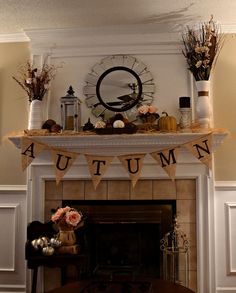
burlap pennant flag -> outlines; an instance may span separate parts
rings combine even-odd
[[[127,155],[123,155],[119,156],[118,157],[125,169],[127,171],[132,183],[132,185],[134,188],[138,180],[141,175],[142,165],[143,167],[143,161],[146,154],[131,154]]]
[[[212,134],[210,134],[205,136],[188,143],[184,144],[183,146],[189,150],[195,157],[208,167],[211,168],[212,166]]]
[[[93,183],[95,191],[97,187],[102,178],[113,159],[113,156],[106,156],[90,155],[86,155],[88,154],[85,155],[88,165],[88,167]]]
[[[28,166],[35,158],[41,151],[47,148],[47,145],[43,144],[31,139],[26,137],[22,137],[21,140],[21,146],[22,170],[24,171]]]
[[[58,184],[66,173],[70,168],[78,156],[79,154],[77,153],[65,151],[64,150],[54,149],[53,148],[51,149],[52,159],[54,163],[55,169],[56,183]]]
[[[164,170],[173,181],[175,178],[176,169],[178,153],[179,153],[179,147],[177,147],[175,148],[165,149],[151,153],[151,155],[158,163]]]

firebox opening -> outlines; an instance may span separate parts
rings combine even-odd
[[[88,274],[105,277],[112,279],[115,275],[124,274],[139,275],[151,277],[162,277],[162,255],[160,251],[160,239],[172,228],[173,218],[176,213],[176,200],[114,200],[111,201],[107,200],[70,200],[68,201],[63,201],[63,206],[70,206],[79,210],[83,213],[85,220],[84,228],[80,231],[80,241],[84,252],[88,257]]]

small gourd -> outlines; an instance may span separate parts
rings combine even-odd
[[[54,248],[50,246],[45,246],[47,247],[43,247],[42,252],[42,253],[44,256],[48,256],[53,255],[55,250],[54,249]]]
[[[169,116],[167,112],[163,112],[161,113],[166,115],[161,117],[160,117],[158,121],[158,126],[160,131],[170,132],[178,130],[177,129],[177,122],[175,117],[171,116]]]

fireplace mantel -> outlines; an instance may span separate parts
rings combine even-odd
[[[211,276],[215,268],[214,253],[214,231],[212,228],[211,216],[214,212],[214,180],[213,173],[203,164],[198,160],[185,148],[181,146],[176,173],[176,179],[194,179],[196,183],[196,220],[197,246],[197,260],[198,264],[197,273],[198,293],[212,293],[213,283]],[[159,149],[180,146],[186,143],[199,139],[208,134],[209,133],[160,133],[121,135],[111,135],[81,134],[67,135],[63,134],[38,136],[26,136],[51,147],[66,149],[84,154],[119,155],[117,154],[140,153],[150,153]],[[35,220],[44,221],[45,181],[55,180],[55,172],[49,151],[45,150],[39,154],[31,164],[27,170],[27,218],[28,222]],[[168,179],[168,175],[155,161],[151,156],[146,156],[140,179],[147,180],[157,180]],[[87,182],[91,178],[84,156],[79,156],[63,178],[63,180],[84,180]],[[119,161],[115,158],[114,162],[109,166],[109,171],[105,175],[104,180],[129,180],[127,173],[124,171]],[[221,144],[228,133],[227,131],[215,131],[212,133],[213,139],[213,150]],[[9,139],[17,148],[21,148],[21,139],[24,133],[9,135]],[[96,199],[101,199],[99,192]]]
[[[208,134],[206,133],[151,133],[151,134],[113,135],[105,135],[87,134],[63,135],[65,134],[38,136],[29,136],[27,137],[38,141],[52,147],[64,148],[89,153],[94,153],[95,150],[97,154],[102,153],[111,154],[133,152],[150,152],[159,149],[178,146],[188,142],[193,141]],[[221,132],[213,132],[213,147],[214,149],[219,146],[227,135],[227,131],[223,131]],[[9,140],[18,148],[20,148],[22,135],[16,135],[12,136],[9,136]]]

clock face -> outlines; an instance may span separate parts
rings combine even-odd
[[[137,108],[144,104],[150,105],[153,100],[153,95],[155,91],[155,85],[151,74],[145,65],[132,56],[122,55],[117,55],[113,56],[109,56],[101,60],[100,64],[96,64],[86,78],[86,84],[84,87],[84,92],[86,104],[91,110],[92,114],[97,118],[101,117],[102,119],[107,120],[117,112],[121,112],[130,122],[135,121],[137,116]]]

